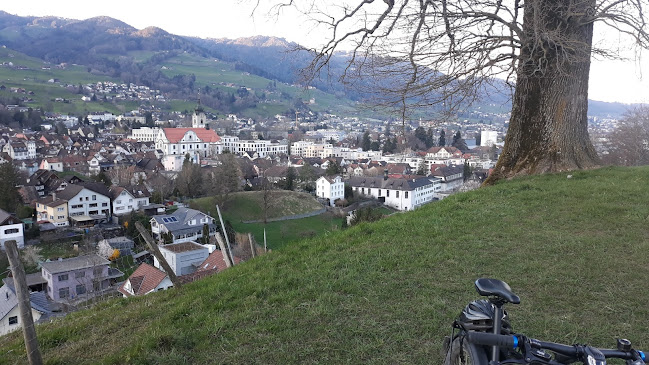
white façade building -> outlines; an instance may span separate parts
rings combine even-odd
[[[161,128],[155,127],[143,127],[139,128],[134,128],[128,138],[136,140],[140,142],[155,142],[159,132]]]
[[[12,240],[16,241],[18,248],[24,248],[24,230],[22,221],[13,215],[1,209],[0,210],[0,247],[3,251],[5,249],[4,245],[6,241]]]
[[[166,171],[181,171],[186,157],[188,157],[191,162],[195,164],[200,164],[201,156],[196,152],[188,152],[183,155],[165,155],[161,157],[160,161]]]
[[[493,145],[497,143],[497,132],[495,131],[481,131],[481,141],[480,146],[485,146],[490,147]]]
[[[364,196],[369,196],[373,197],[386,205],[402,211],[406,211],[415,209],[434,200],[435,194],[441,189],[440,180],[435,178],[432,179],[424,177],[412,179],[398,179],[385,177],[352,177],[348,182],[354,191]]]
[[[83,185],[77,184],[69,184],[64,190],[57,192],[57,196],[68,201],[68,213],[69,217],[82,216],[93,216],[102,215],[108,217],[111,213],[111,206],[110,193],[104,184],[100,183],[83,183]]]
[[[188,153],[193,154],[195,153],[203,157],[213,156],[222,153],[222,146],[221,139],[214,130],[210,130],[202,128],[162,128],[158,133],[155,143],[157,149],[162,151],[164,155],[184,155]]]
[[[110,197],[112,201],[112,210],[114,215],[123,215],[139,210],[144,206],[149,205],[151,193],[143,186],[138,184],[138,186],[128,187],[124,187],[114,186],[110,188]]]
[[[164,245],[159,246],[160,252],[176,275],[180,276],[190,274],[196,271],[199,265],[205,261],[210,253],[208,247],[199,244],[195,242],[184,242],[180,243]],[[157,258],[154,258],[154,266],[159,269],[163,269],[162,268]]]
[[[344,183],[341,176],[322,176],[316,180],[316,194],[318,198],[328,199],[331,206],[334,206],[336,200],[344,199]]]
[[[268,140],[241,140],[235,136],[225,136],[222,138],[223,150],[226,150],[234,154],[241,155],[248,153],[252,154],[256,153],[258,157],[262,158],[271,155],[288,154],[288,145],[285,143],[275,142]]]

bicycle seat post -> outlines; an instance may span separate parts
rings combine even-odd
[[[494,298],[490,298],[490,301],[494,306],[493,333],[501,335],[502,328],[503,306],[506,302],[496,297]],[[499,360],[499,346],[493,346],[492,349],[491,363],[494,365],[497,365]]]

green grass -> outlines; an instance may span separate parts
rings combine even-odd
[[[614,347],[616,337],[630,338],[638,348],[648,348],[649,293],[644,290],[649,272],[649,189],[649,168],[607,168],[598,170],[551,175],[519,179],[451,197],[418,210],[291,244],[207,279],[176,289],[133,299],[112,300],[37,328],[43,356],[48,364],[250,364],[313,364],[318,363],[439,364],[442,338],[450,333],[450,324],[467,302],[477,297],[472,282],[482,276],[504,279],[522,299],[521,305],[507,307],[515,330],[549,341],[589,343],[598,346]],[[26,363],[25,353],[20,332],[0,338],[0,364]]]
[[[279,218],[285,216],[295,215],[308,213],[322,209],[322,205],[316,201],[314,197],[308,194],[281,190],[273,190],[272,195],[272,201],[268,210],[268,219]],[[259,220],[264,219],[263,204],[263,193],[258,191],[232,193],[226,204],[220,208],[225,218],[233,222]],[[188,205],[192,208],[197,209],[216,217],[216,200],[212,197],[193,199]]]
[[[244,233],[252,233],[257,243],[263,246],[264,230],[266,227],[266,237],[268,249],[274,250],[283,247],[296,241],[321,235],[330,233],[340,229],[342,222],[342,218],[336,218],[329,214],[320,214],[322,215],[292,220],[271,222],[267,223],[265,227],[263,223],[250,223],[232,222],[233,227],[237,232]]]
[[[297,240],[316,236],[321,234],[339,229],[342,223],[342,219],[333,217],[327,214],[322,214],[317,216],[285,221],[271,222],[266,224],[266,233],[267,245],[269,249],[277,249]],[[264,233],[264,223],[242,223],[246,221],[263,220],[262,192],[240,192],[231,195],[229,201],[222,209],[223,218],[229,221],[237,232],[244,233],[252,233],[258,243],[263,245]],[[310,194],[277,190],[272,193],[276,194],[268,217],[270,219],[312,212],[323,208]],[[213,197],[193,199],[188,206],[197,209],[216,217],[216,202]]]

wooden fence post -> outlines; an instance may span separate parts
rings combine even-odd
[[[253,237],[251,233],[248,233],[248,237],[251,250],[252,258],[255,258],[256,256],[256,248],[254,243],[253,242]]]
[[[141,234],[145,241],[153,252],[154,255],[160,263],[166,272],[175,287],[180,288],[181,284],[176,275],[164,257],[161,253],[157,245],[144,227],[140,222],[136,222],[135,224],[138,231]]]
[[[23,265],[19,257],[16,240],[5,241],[5,247],[10,264],[19,307],[20,318],[22,325],[24,339],[28,360],[31,365],[41,365],[43,362],[40,352],[33,320],[30,298],[29,289],[26,282],[26,276]]]
[[[228,268],[232,266],[232,264],[226,250],[224,241],[220,233],[221,232],[216,232],[215,235],[217,241],[220,247],[222,256],[226,265]]]
[[[223,221],[219,206],[217,204],[216,206],[220,221],[222,229],[222,232],[226,242],[228,251],[227,250],[226,254],[229,254],[229,258],[232,264],[233,267],[234,265],[234,258],[232,253],[228,235],[226,231],[226,228]]]

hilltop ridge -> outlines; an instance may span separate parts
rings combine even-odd
[[[173,363],[217,364],[287,363],[441,363],[440,350],[443,337],[451,332],[450,323],[467,302],[477,297],[472,284],[477,277],[495,277],[506,281],[521,298],[521,305],[508,307],[514,330],[549,341],[589,343],[598,346],[614,347],[616,337],[629,338],[642,349],[649,341],[643,325],[649,319],[648,294],[641,289],[649,272],[649,225],[649,191],[644,187],[649,178],[649,167],[635,168],[610,168],[517,179],[467,193],[458,194],[412,212],[398,214],[373,224],[364,224],[285,247],[178,290],[155,293],[141,298],[112,300],[37,328],[45,362],[70,364]],[[25,361],[20,333],[15,333],[0,339],[0,365]]]

